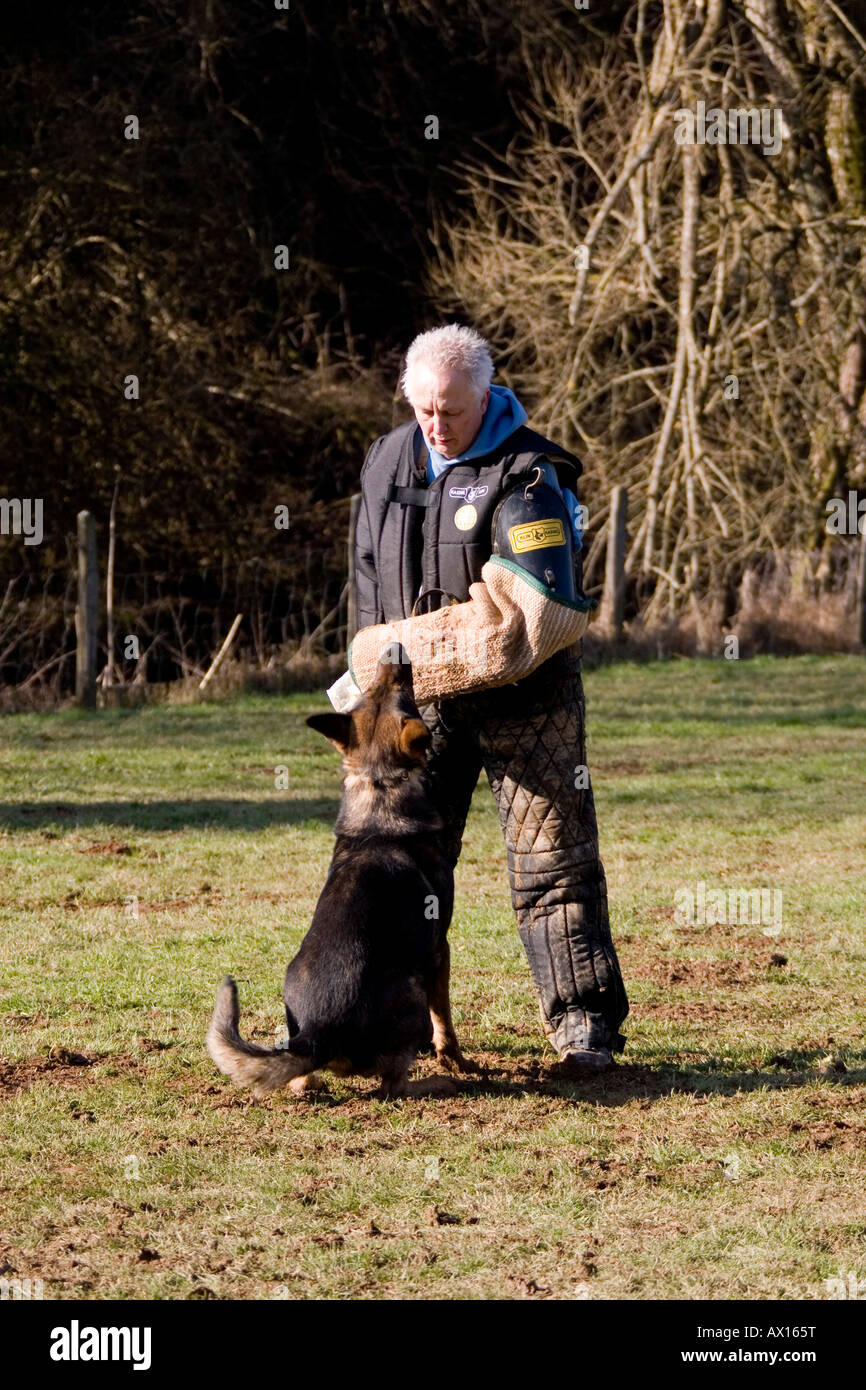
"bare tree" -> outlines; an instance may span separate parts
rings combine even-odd
[[[866,224],[866,39],[841,4],[793,0],[751,0],[737,8],[719,0],[638,0],[617,38],[594,39],[589,29],[533,65],[532,101],[517,113],[521,127],[505,158],[468,159],[462,166],[469,211],[462,223],[436,225],[433,287],[443,308],[467,312],[500,346],[508,380],[526,395],[539,421],[585,454],[591,507],[600,523],[612,484],[627,484],[633,521],[626,566],[652,618],[731,587],[757,555],[800,549],[819,555],[825,540],[826,500],[846,486],[866,481],[866,270],[863,229]],[[593,574],[605,530],[600,524],[587,563]]]

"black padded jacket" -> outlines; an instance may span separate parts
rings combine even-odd
[[[540,458],[553,462],[561,485],[575,492],[582,465],[575,456],[523,425],[513,432],[495,453],[450,466],[428,485],[426,478],[426,454],[420,429],[413,420],[376,440],[368,452],[361,474],[362,496],[355,535],[357,627],[408,618],[420,592],[433,591],[428,607],[435,608],[448,600],[435,593],[440,590],[462,602],[468,599],[469,584],[480,580],[482,568],[492,553],[492,515],[503,494],[525,477],[531,477]]]

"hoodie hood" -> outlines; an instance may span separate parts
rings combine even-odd
[[[439,476],[451,465],[492,453],[518,428],[528,420],[526,411],[510,389],[502,386],[491,386],[489,399],[479,432],[469,448],[454,458],[446,458],[433,449],[428,447],[427,477],[428,482]]]

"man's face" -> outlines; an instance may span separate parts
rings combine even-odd
[[[413,398],[412,404],[416,419],[422,430],[427,445],[446,458],[453,458],[466,450],[472,443],[480,429],[489,398],[489,389],[479,398],[470,378],[462,371],[450,370],[435,371],[422,365],[417,368],[412,382]]]

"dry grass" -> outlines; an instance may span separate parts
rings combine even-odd
[[[369,1099],[373,1083],[335,1080],[320,1099],[252,1101],[216,1074],[202,1046],[215,985],[227,967],[240,978],[244,1023],[262,1040],[279,1028],[279,978],[308,921],[329,856],[339,777],[331,751],[302,725],[320,699],[247,697],[230,704],[7,719],[0,829],[2,951],[0,1100],[4,1123],[0,1268],[9,1277],[42,1277],[49,1298],[824,1298],[826,1278],[863,1269],[866,1145],[866,960],[861,922],[866,876],[866,673],[858,659],[841,658],[606,667],[588,676],[590,750],[617,941],[632,1002],[627,1053],[613,1074],[579,1086],[550,1081],[526,967],[511,915],[498,823],[487,788],[478,789],[460,870],[454,944],[457,1031],[487,1071],[445,1093],[388,1104]],[[674,892],[700,880],[727,887],[771,886],[784,892],[784,925],[678,923]],[[290,791],[274,790],[276,765],[290,767]]]

